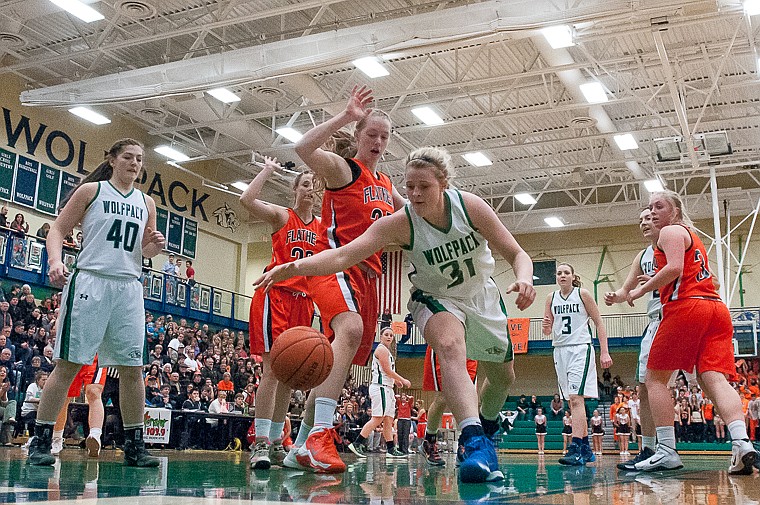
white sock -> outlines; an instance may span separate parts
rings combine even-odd
[[[459,423],[459,427],[460,431],[464,430],[466,427],[474,425],[481,425],[481,422],[479,417],[470,417],[470,418],[463,419],[461,423]]]
[[[64,430],[54,430],[52,433],[52,435],[53,439],[60,438],[62,439],[63,437]]]
[[[282,442],[282,436],[285,423],[283,422],[275,422],[271,421],[271,427],[269,431],[269,440],[274,442],[275,441]]]
[[[332,428],[337,405],[337,401],[333,399],[324,397],[320,397],[315,400],[314,428]]]
[[[654,450],[656,446],[656,437],[642,436],[642,449],[646,448],[647,447]]]
[[[306,441],[310,432],[313,427],[309,425],[305,422],[302,422],[300,426],[296,440],[294,444],[295,447],[301,447]]]
[[[102,428],[91,428],[89,434],[89,436],[99,440],[101,439],[102,432]]]
[[[658,443],[667,447],[675,451],[676,446],[675,429],[673,426],[665,426],[663,427],[656,427],[656,436]]]
[[[271,429],[272,421],[269,419],[262,419],[256,418],[254,424],[255,431],[256,435],[256,439],[266,438],[269,443],[269,436]]]
[[[746,440],[748,437],[745,421],[741,420],[736,420],[728,424],[728,428],[732,441]]]

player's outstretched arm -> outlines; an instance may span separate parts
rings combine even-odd
[[[361,235],[350,243],[335,249],[326,250],[314,255],[281,265],[275,267],[264,274],[253,283],[254,288],[268,290],[275,284],[295,276],[310,276],[327,275],[339,272],[359,263],[387,245],[394,244],[403,245],[409,243],[409,225],[405,213],[400,212],[382,218],[375,222]]]
[[[628,293],[639,284],[639,280],[643,273],[640,263],[644,251],[640,251],[631,265],[629,272],[623,285],[617,290],[604,293],[604,301],[607,306],[612,306],[613,304],[626,302]]]

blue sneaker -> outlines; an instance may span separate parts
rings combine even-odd
[[[464,483],[478,483],[498,481],[504,479],[503,473],[499,470],[498,461],[493,443],[488,437],[483,435],[472,437],[464,443],[464,458],[459,467],[459,479]]]
[[[581,455],[585,463],[595,462],[596,458],[593,452],[588,444],[585,443],[581,445]]]
[[[564,456],[559,459],[559,463],[565,465],[577,466],[581,466],[585,464],[585,461],[582,455],[582,450],[580,446],[576,443],[572,443],[568,448],[567,452]]]

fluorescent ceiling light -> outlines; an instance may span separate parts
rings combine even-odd
[[[614,135],[614,139],[618,146],[622,150],[631,150],[636,149],[639,147],[635,139],[631,133],[625,133],[627,134]]]
[[[750,16],[760,14],[760,0],[744,0],[743,4],[745,12]]]
[[[654,192],[660,192],[665,190],[659,179],[648,180],[644,181],[645,188],[651,193]]]
[[[78,0],[49,0],[54,4],[87,23],[104,19],[103,15],[94,9]]]
[[[525,205],[532,205],[537,203],[537,201],[532,195],[525,193],[522,193],[514,195],[514,198],[518,200],[521,203]]]
[[[225,88],[217,88],[209,90],[208,89],[208,93],[216,99],[225,103],[229,103],[236,102],[241,100],[241,98]]]
[[[430,107],[425,106],[423,107],[418,107],[411,110],[412,113],[425,124],[431,126],[441,125],[444,124],[444,120]]]
[[[548,217],[544,219],[545,223],[551,227],[554,228],[564,227],[565,225],[563,221],[556,217]]]
[[[463,158],[467,161],[472,165],[477,167],[488,166],[493,164],[491,160],[481,152],[471,152],[463,155]]]
[[[584,84],[580,85],[580,89],[586,99],[590,103],[600,103],[607,102],[608,98],[606,93],[602,85],[598,82],[591,82]]]
[[[248,188],[249,184],[242,181],[237,181],[233,183],[232,182],[231,186],[241,191],[245,191]]]
[[[572,30],[570,26],[564,25],[559,25],[545,28],[541,30],[542,33],[553,49],[557,49],[567,47],[574,46]]]
[[[180,162],[189,161],[190,157],[176,150],[169,146],[162,145],[155,148],[154,151],[165,156],[175,162]]]
[[[352,61],[353,64],[370,78],[375,78],[389,75],[388,71],[375,56],[369,56]]]
[[[97,125],[101,125],[111,123],[111,120],[104,116],[88,108],[79,106],[69,109],[69,112],[79,117]]]
[[[291,127],[283,127],[275,130],[278,134],[295,143],[299,141],[304,135],[299,132]]]

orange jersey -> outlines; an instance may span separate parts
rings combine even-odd
[[[310,223],[306,224],[300,218],[292,209],[288,208],[288,220],[284,226],[272,234],[272,259],[265,272],[277,265],[291,262],[304,257],[313,255],[316,251],[317,241],[322,232],[322,228],[319,218],[314,217]],[[277,287],[287,288],[294,291],[307,292],[306,277],[298,276],[276,284]]]
[[[393,187],[388,175],[380,172],[376,175],[355,159],[346,159],[352,171],[352,182],[340,188],[325,189],[321,215],[326,233],[320,235],[318,251],[345,245],[358,237],[375,221],[394,212]],[[379,251],[362,262],[369,268],[378,274],[382,273],[380,256],[382,251]]]
[[[684,226],[691,238],[691,246],[686,249],[684,259],[683,273],[677,279],[660,289],[660,298],[663,305],[670,301],[691,298],[720,299],[714,286],[712,276],[709,270],[707,254],[705,247],[697,235],[691,230]],[[654,255],[657,271],[661,270],[667,263],[666,255],[660,248],[655,248]]]

